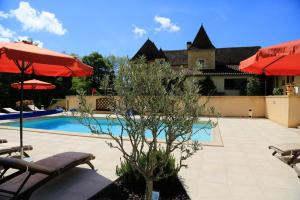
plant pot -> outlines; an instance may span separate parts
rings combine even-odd
[[[294,86],[291,84],[287,84],[286,87],[286,93],[289,97],[289,95],[294,95]]]

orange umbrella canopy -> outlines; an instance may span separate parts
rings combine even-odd
[[[24,42],[17,42],[13,43],[5,42],[0,42],[0,72],[15,73],[21,73],[21,69],[23,69],[25,74],[34,74],[42,76],[60,76],[64,77],[75,76],[88,76],[93,74],[93,68],[83,63],[76,58],[71,56],[53,51],[43,48],[37,46],[30,43]]]
[[[88,76],[93,74],[93,68],[81,62],[77,59],[71,56],[60,53],[36,46],[31,43],[25,42],[18,42],[12,43],[4,42],[0,42],[0,72],[13,73],[21,73],[20,94],[21,98],[20,99],[20,149],[21,158],[23,158],[23,97],[24,83],[23,79],[25,74],[33,74],[41,76],[52,76],[56,77],[59,76],[63,77],[80,76]]]
[[[50,83],[41,81],[39,80],[34,79],[32,80],[24,81],[23,89],[26,90],[51,90],[56,88],[56,86]],[[21,83],[19,82],[20,83],[15,83],[11,84],[11,87],[17,89],[21,90]]]
[[[245,72],[257,74],[273,75],[282,76],[300,76],[300,40],[295,40],[288,42],[260,49],[256,54],[249,58],[241,62],[240,63],[240,70]]]

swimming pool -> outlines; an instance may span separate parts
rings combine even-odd
[[[24,128],[39,129],[57,131],[74,132],[86,135],[92,134],[91,133],[90,129],[80,123],[72,117],[53,117],[49,118],[47,117],[45,118],[25,120],[23,126]],[[192,140],[202,141],[204,142],[208,142],[212,141],[212,126],[207,123],[195,123],[193,126],[193,131],[201,130],[196,133],[192,138]],[[96,118],[101,125],[103,131],[111,130],[113,134],[117,134],[121,133],[121,126],[117,120],[102,118]],[[11,123],[1,124],[3,125],[15,127],[19,127],[19,122],[9,122]],[[157,139],[164,140],[164,135],[161,133]],[[151,138],[150,131],[146,131],[146,137]],[[126,134],[123,135],[126,136]]]

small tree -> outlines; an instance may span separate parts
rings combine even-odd
[[[198,134],[201,129],[193,130],[193,123],[197,122],[201,113],[213,111],[213,109],[206,109],[206,105],[207,101],[200,103],[196,88],[194,82],[184,82],[184,92],[179,86],[184,78],[183,74],[173,71],[168,63],[159,63],[161,62],[147,63],[143,58],[138,60],[130,62],[129,61],[120,66],[116,77],[115,84],[119,97],[112,97],[114,104],[112,108],[122,128],[120,135],[117,136],[109,130],[105,131],[101,129],[101,125],[93,115],[91,106],[87,104],[83,92],[79,96],[79,115],[78,120],[85,125],[90,128],[93,133],[109,135],[115,142],[108,142],[110,147],[118,149],[122,154],[124,159],[134,170],[138,171],[145,180],[146,184],[146,199],[150,200],[152,195],[153,186],[153,182],[171,176],[163,170],[168,163],[171,155],[178,151],[179,155],[175,171],[178,172],[182,167],[186,167],[185,161],[201,148],[200,143],[196,141],[191,140],[193,135]],[[130,149],[124,147],[125,142],[124,137],[129,140]],[[132,115],[128,111],[133,110],[139,114],[139,116]],[[172,87],[167,89],[165,85],[171,82]],[[158,160],[157,158],[158,152],[162,152]],[[160,144],[158,140],[162,140],[165,144]],[[215,124],[209,121],[209,123]]]
[[[250,79],[249,77],[246,87],[247,96],[257,96],[261,94],[261,85],[259,79],[254,77],[251,77]]]
[[[214,95],[216,92],[216,87],[214,83],[211,79],[210,76],[206,76],[205,79],[201,80],[199,80],[198,84],[199,90],[199,94],[204,95]]]

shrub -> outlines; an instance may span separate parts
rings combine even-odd
[[[247,96],[257,96],[261,95],[261,85],[259,79],[254,77],[251,77],[250,79],[249,77],[246,87]]]
[[[214,95],[216,92],[216,87],[214,83],[209,76],[206,76],[205,79],[199,81],[198,84],[199,90],[199,94],[204,95]]]
[[[116,167],[116,172],[117,176],[122,177],[125,182],[132,183],[139,183],[143,182],[144,184],[144,178],[142,174],[134,167],[127,161],[121,161],[121,165]],[[177,172],[175,162],[175,158],[171,155],[167,155],[164,150],[160,150],[155,152],[155,156],[153,156],[156,160],[156,162],[158,162],[164,158],[166,156],[168,156],[167,160],[164,164],[164,166],[161,171],[161,166],[154,169],[154,175],[156,175],[159,173],[164,174],[166,178],[175,175],[177,175]],[[146,154],[142,156],[141,156],[139,161],[138,161],[140,166],[147,167],[147,156]]]
[[[273,95],[283,95],[283,89],[279,88],[274,88],[273,91]]]

